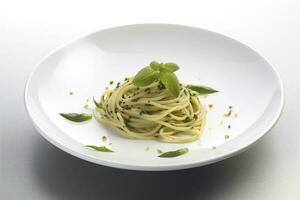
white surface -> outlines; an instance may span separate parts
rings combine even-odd
[[[265,134],[276,122],[281,112],[283,104],[283,90],[281,81],[272,67],[258,54],[244,45],[227,37],[201,29],[184,26],[161,24],[141,24],[125,26],[102,30],[75,41],[53,52],[41,62],[29,78],[25,91],[25,101],[28,112],[38,130],[50,142],[65,151],[75,156],[95,163],[119,168],[143,170],[169,170],[189,168],[200,166],[224,159],[236,154],[255,142]],[[186,84],[207,85],[217,88],[220,92],[201,99],[205,106],[210,103],[214,104],[213,110],[208,108],[207,121],[201,138],[194,142],[183,144],[173,144],[151,140],[134,140],[122,137],[109,128],[99,124],[94,120],[80,124],[75,124],[61,117],[58,113],[73,112],[92,112],[81,107],[86,98],[98,97],[111,80],[117,82],[135,74],[141,66],[145,66],[154,58],[159,61],[169,61],[176,62],[182,68],[177,73],[181,81]],[[190,149],[189,153],[183,156],[169,159],[157,157],[157,148],[166,151],[172,151],[186,147]],[[107,145],[111,141],[114,153],[105,153],[92,151],[82,147],[91,144],[99,146]],[[232,116],[226,118],[222,115],[227,112],[229,105],[233,106]],[[104,135],[108,136],[108,141],[103,143],[100,139]],[[229,134],[230,139],[225,139],[224,134]],[[74,95],[68,95],[70,90],[74,91]],[[228,124],[232,127],[229,131]],[[144,151],[148,147],[150,151]],[[237,113],[237,118],[233,117]]]
[[[0,159],[1,174],[0,199],[89,199],[101,197],[105,199],[156,199],[154,198],[231,200],[247,199],[287,199],[296,200],[300,198],[299,186],[300,182],[299,170],[300,166],[300,101],[299,92],[300,86],[299,73],[300,69],[299,52],[300,43],[299,34],[300,30],[299,1],[257,1],[192,1],[188,3],[171,1],[109,1],[84,3],[53,1],[47,3],[40,1],[8,1],[1,3],[0,12],[0,89],[1,95],[0,114]],[[118,25],[145,22],[177,23],[196,26],[215,31],[237,39],[255,49],[269,60],[281,74],[286,90],[286,105],[281,119],[268,135],[250,150],[236,157],[212,165],[191,170],[168,172],[134,172],[112,169],[91,164],[68,155],[49,144],[35,131],[26,115],[22,100],[24,85],[27,78],[37,61],[54,48],[79,36],[95,30]],[[119,3],[121,7],[115,7]]]

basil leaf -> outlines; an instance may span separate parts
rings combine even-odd
[[[158,156],[159,157],[167,158],[180,156],[184,154],[188,153],[189,149],[187,148],[181,148],[183,149],[179,149],[175,151],[171,151],[163,153]]]
[[[99,146],[91,145],[87,145],[84,147],[88,147],[98,151],[105,152],[114,152],[112,150],[104,146]]]
[[[103,108],[102,104],[97,102],[94,98],[93,96],[93,101],[97,108],[102,109],[103,109]]]
[[[150,67],[154,70],[160,70],[160,65],[157,61],[153,61],[150,63]]]
[[[174,72],[178,70],[179,68],[179,66],[177,64],[173,63],[165,63],[162,67],[162,69],[164,69],[170,72]]]
[[[59,113],[61,116],[71,121],[76,122],[81,122],[86,121],[92,119],[92,115],[87,114],[83,113]]]
[[[167,71],[161,71],[159,78],[163,84],[167,89],[169,91],[177,98],[180,92],[180,84],[177,77],[174,73]]]
[[[133,84],[138,87],[145,86],[146,86],[154,82],[158,78],[157,76],[159,73],[159,71],[156,71],[151,68],[152,67],[146,67],[144,68],[138,72],[136,76],[135,76],[133,80]]]
[[[190,89],[199,93],[200,94],[209,94],[213,93],[218,92],[218,91],[212,88],[205,86],[188,85],[187,85],[186,87]]]

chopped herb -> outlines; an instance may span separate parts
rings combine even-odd
[[[223,115],[226,117],[230,117],[232,113],[232,110],[229,110],[228,112]]]
[[[94,104],[95,104],[97,108],[103,109],[103,107],[102,103],[98,103],[93,97]],[[107,103],[107,105],[108,105],[108,104]]]
[[[232,109],[232,106],[229,106],[229,109]]]
[[[130,119],[124,118],[124,123],[127,127],[128,125],[128,124],[130,121]]]
[[[92,115],[91,115],[84,113],[59,113],[61,116],[71,121],[76,122],[81,122],[86,121],[92,119]]]
[[[213,108],[213,104],[209,104],[208,106],[209,108]]]
[[[118,81],[116,88],[119,88],[121,83],[119,82]]]
[[[225,139],[229,139],[229,135],[227,134],[224,135]]]
[[[107,137],[106,136],[102,136],[102,140],[103,142],[107,141]]]
[[[217,148],[214,146],[211,148],[214,150]]]
[[[179,149],[175,151],[171,151],[163,153],[157,157],[162,157],[167,158],[180,156],[185,154],[188,153],[189,149],[187,148],[181,148],[183,149]]]
[[[165,86],[160,82],[158,86],[158,89],[161,90],[165,89]]]
[[[71,90],[69,93],[69,95],[73,95],[74,94]]]
[[[105,152],[114,152],[112,150],[104,146],[99,146],[91,145],[87,145],[84,147],[88,147],[98,151]]]
[[[109,144],[110,145],[112,145],[111,141]]]
[[[109,83],[111,86],[114,82],[115,81],[110,81]]]
[[[185,123],[190,122],[191,121],[190,117],[186,117],[183,121]]]
[[[89,107],[88,103],[87,105],[86,103],[84,106],[85,109],[88,109]]]
[[[124,80],[126,82],[128,82],[129,80],[126,76]]]
[[[130,106],[127,105],[123,108],[127,110],[131,109]]]
[[[231,127],[231,125],[228,125],[228,129],[232,128]]]
[[[141,98],[136,98],[130,101],[134,102],[136,102]]]
[[[157,153],[162,154],[164,152],[162,150],[158,149],[157,148]]]

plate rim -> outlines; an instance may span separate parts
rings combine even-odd
[[[285,93],[284,89],[283,82],[277,69],[258,51],[243,43],[226,35],[209,30],[193,26],[184,25],[169,23],[140,23],[136,24],[131,24],[116,26],[108,28],[103,28],[80,36],[70,41],[64,43],[55,48],[48,53],[40,59],[30,73],[26,82],[24,90],[24,99],[25,109],[32,123],[39,134],[43,136],[48,142],[62,150],[67,153],[84,160],[100,165],[122,169],[144,171],[165,171],[185,169],[191,168],[198,167],[210,164],[232,157],[248,149],[253,146],[263,137],[276,125],[279,120],[283,110],[285,103]],[[188,163],[181,163],[169,165],[140,165],[128,164],[117,162],[111,162],[101,159],[97,159],[78,152],[67,147],[61,144],[50,137],[48,135],[37,123],[30,110],[28,97],[29,87],[32,79],[35,73],[38,69],[43,61],[45,60],[54,53],[80,40],[102,31],[111,30],[121,28],[133,27],[136,26],[169,26],[187,28],[208,32],[236,42],[260,56],[269,66],[272,70],[279,84],[280,94],[281,92],[280,104],[276,111],[276,114],[272,118],[267,127],[263,130],[256,132],[260,132],[255,137],[244,144],[235,149],[220,154],[210,159],[203,161],[196,161]]]

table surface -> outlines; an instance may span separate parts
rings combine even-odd
[[[47,200],[108,199],[201,199],[224,200],[283,199],[296,200],[300,199],[300,91],[300,65],[299,58],[300,36],[300,3],[292,0],[264,1],[253,0],[239,1],[235,0],[219,1],[174,1],[139,1],[135,0],[119,1],[114,0],[108,1],[36,1],[32,0],[22,1],[14,1],[1,2],[0,11],[0,129],[0,199],[14,200],[19,199],[25,200],[40,199]],[[266,57],[280,73],[284,83],[286,98],[284,111],[277,125],[251,149],[235,157],[207,166],[187,170],[163,172],[143,172],[114,169],[89,163],[67,154],[50,144],[37,133],[25,111],[23,99],[23,89],[28,76],[37,62],[51,50],[60,45],[93,31],[119,25],[152,22],[181,24],[195,26],[218,32],[234,38],[250,46]]]

